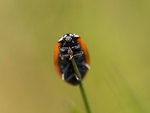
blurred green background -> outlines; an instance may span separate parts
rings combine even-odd
[[[59,38],[66,33],[75,33],[81,36],[89,50],[91,62],[91,69],[83,81],[93,113],[150,113],[150,0],[73,0],[5,0],[1,0],[0,3],[0,113],[83,113],[85,112],[83,103],[80,95],[79,88],[69,85],[60,79],[56,72],[53,61],[54,49]]]

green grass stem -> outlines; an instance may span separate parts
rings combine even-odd
[[[88,101],[84,87],[82,83],[82,82],[81,80],[79,86],[82,97],[82,98],[84,102],[85,108],[87,112],[88,113],[92,113],[91,110],[90,106],[88,102]],[[74,70],[76,74],[79,79],[80,81],[81,79],[81,75],[78,68],[76,63],[73,57],[71,60],[71,61],[73,65]]]

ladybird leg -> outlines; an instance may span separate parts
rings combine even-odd
[[[81,47],[79,43],[75,44],[77,45],[70,47],[74,50],[75,49],[79,49]]]
[[[83,64],[88,68],[89,71],[90,67],[88,64]]]
[[[75,76],[78,81],[82,80],[76,76],[78,75],[74,74],[72,74],[65,80],[68,81],[74,77]]]
[[[66,45],[66,41],[65,41],[62,46]]]
[[[80,78],[75,74],[76,79],[79,81],[82,79]]]
[[[64,52],[68,50],[68,47],[59,47],[60,52]]]
[[[85,63],[81,64],[81,65],[84,71],[85,70],[89,70],[90,68],[90,66],[86,63]]]
[[[76,74],[72,74],[65,80],[68,81],[74,77],[75,75]]]
[[[82,80],[76,76],[78,75],[74,74],[72,74],[65,80],[68,81],[70,80],[75,76],[78,81]]]
[[[79,68],[79,72],[80,70],[81,75],[85,75],[84,74],[88,69],[89,71],[89,65],[85,63],[87,62],[82,62],[78,61],[77,64]]]
[[[67,54],[61,54],[58,56],[62,59],[60,60],[64,60],[65,58],[69,58],[69,55]]]
[[[62,80],[64,80],[64,74],[62,74]]]
[[[79,52],[73,55],[75,57],[79,57],[83,55],[85,53],[82,51]]]
[[[66,80],[66,77],[65,76],[68,71],[68,69],[70,65],[69,62],[66,67],[63,69],[62,74],[62,80]]]
[[[69,81],[74,75],[73,74],[69,76],[66,80],[67,81]]]

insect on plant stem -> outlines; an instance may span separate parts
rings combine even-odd
[[[55,63],[56,70],[61,78],[68,83],[75,86],[79,85],[80,90],[85,107],[86,111],[86,113],[92,113],[89,105],[88,101],[83,84],[82,85],[82,80],[85,76],[85,75],[89,69],[89,54],[87,48],[85,44],[79,35],[77,35],[73,33],[69,33],[61,37],[58,42],[55,49],[54,63]]]

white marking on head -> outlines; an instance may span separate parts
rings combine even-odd
[[[62,36],[59,40],[59,42],[63,40],[63,38]]]
[[[63,40],[64,40],[67,35],[64,35],[64,36],[60,38],[58,42],[59,42]]]
[[[70,33],[69,36],[74,36],[74,35]]]
[[[80,35],[76,35],[74,32],[73,36],[74,34],[74,37],[78,38],[79,36]]]

